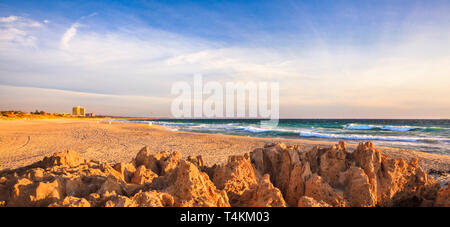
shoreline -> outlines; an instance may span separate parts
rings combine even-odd
[[[177,151],[183,154],[183,157],[202,155],[207,165],[224,163],[229,155],[240,155],[251,152],[254,148],[263,147],[266,143],[282,142],[288,145],[298,144],[303,151],[308,151],[317,145],[328,148],[337,142],[301,139],[293,139],[250,137],[233,135],[172,131],[156,125],[150,126],[138,123],[126,123],[114,120],[124,120],[120,118],[109,118],[107,119],[52,119],[0,121],[0,170],[7,168],[16,168],[28,165],[54,153],[70,149],[78,152],[88,159],[112,162],[129,161],[143,147],[148,145],[152,152],[168,151],[170,152]],[[408,161],[418,157],[420,166],[427,172],[431,170],[446,172],[450,171],[450,156],[396,148],[376,146],[379,150],[393,158],[403,158]],[[448,176],[436,176],[441,183],[447,184],[450,180]],[[358,144],[349,140],[348,145],[349,150],[355,149]]]
[[[258,119],[170,119],[166,120],[138,119],[124,120],[126,121],[144,123],[153,122],[151,123],[172,129],[183,131],[248,136],[252,137],[273,138],[300,139],[322,141],[338,142],[344,140],[354,143],[358,143],[362,141],[371,141],[378,146],[398,148],[419,151],[429,153],[450,155],[450,141],[448,138],[450,127],[448,121],[419,120],[390,120],[386,119],[380,120],[372,119],[362,120],[336,119],[332,120],[314,119],[307,120],[303,119],[280,119],[278,123],[277,127],[263,127]]]

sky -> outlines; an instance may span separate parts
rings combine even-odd
[[[73,105],[84,105],[90,113],[127,116],[170,117],[170,103],[176,97],[170,93],[172,85],[178,81],[191,82],[193,74],[202,74],[205,81],[275,81],[280,83],[280,117],[285,118],[450,118],[450,4],[449,0],[435,1],[416,1],[412,0],[380,1],[274,1],[51,1],[6,1],[0,0],[0,110],[13,110],[33,111],[37,109],[52,112],[70,112]]]

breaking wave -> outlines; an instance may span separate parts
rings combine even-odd
[[[281,120],[277,127],[266,127],[262,125],[256,120],[173,120],[133,119],[131,120],[119,120],[126,122],[142,123],[147,124],[150,122],[155,125],[159,125],[173,131],[184,131],[206,133],[211,133],[226,134],[248,136],[276,138],[288,138],[292,139],[299,138],[321,138],[329,140],[346,140],[367,141],[372,140],[384,145],[418,150],[428,152],[435,152],[439,153],[450,154],[450,125],[448,121],[441,122],[421,120],[416,120],[408,122],[407,120],[354,120],[350,121],[346,120]]]
[[[410,137],[388,136],[380,136],[364,135],[342,134],[327,134],[323,133],[305,132],[300,132],[300,136],[303,137],[315,137],[320,138],[339,139],[360,140],[374,140],[391,141],[412,142],[416,142],[435,143],[439,141],[439,139],[435,138],[428,138]]]

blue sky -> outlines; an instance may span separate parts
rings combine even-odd
[[[447,88],[450,83],[450,3],[446,1],[398,1],[0,1],[0,109],[14,109],[33,110],[37,108],[66,112],[75,104],[84,105],[97,113],[143,116],[150,115],[169,116],[170,85],[179,80],[189,80],[193,74],[201,74],[209,80],[222,81],[277,80],[281,85],[281,117],[374,117],[403,118],[425,117],[437,118],[450,116],[450,93]]]
[[[3,16],[12,15],[30,16],[38,20],[49,20],[64,23],[71,23],[92,13],[97,13],[97,16],[90,19],[90,23],[95,24],[95,29],[108,31],[115,30],[130,26],[146,26],[180,34],[207,39],[222,43],[240,45],[245,44],[250,45],[255,39],[261,43],[265,40],[258,35],[268,36],[273,39],[296,39],[289,41],[301,43],[301,39],[313,39],[319,36],[329,42],[340,42],[367,45],[379,38],[380,33],[386,32],[387,27],[399,26],[400,31],[405,24],[420,22],[424,25],[441,26],[448,17],[449,5],[447,1],[415,1],[411,0],[383,1],[332,1],[159,1],[19,1],[2,1],[1,7]],[[396,29],[388,32],[401,32]]]

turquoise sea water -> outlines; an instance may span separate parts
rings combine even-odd
[[[426,152],[450,155],[450,120],[390,120],[366,119],[280,119],[277,127],[266,128],[260,125],[260,120],[254,119],[132,119],[127,121],[142,123],[150,123],[160,125],[172,130],[207,133],[213,133],[261,137],[295,138],[302,139],[335,141],[344,140],[358,142],[372,140],[376,145],[410,149]]]

